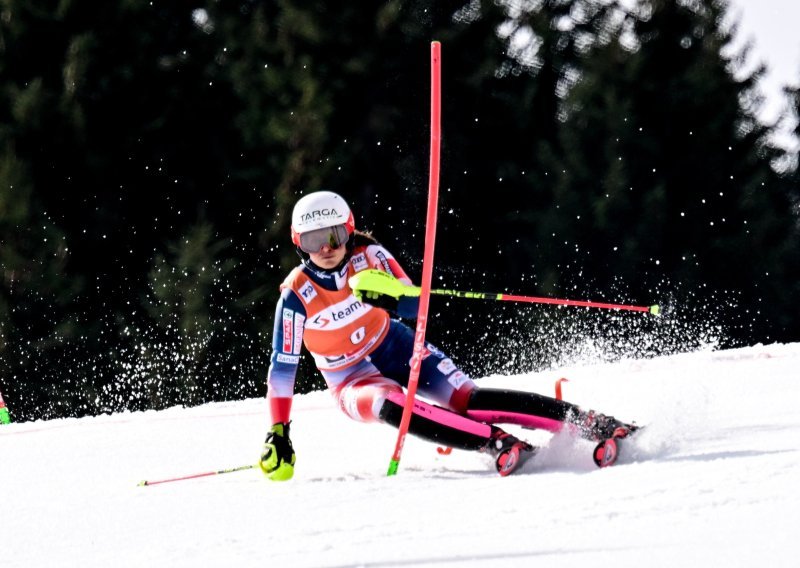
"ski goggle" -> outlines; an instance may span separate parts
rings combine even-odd
[[[307,253],[316,253],[320,251],[324,245],[332,249],[336,249],[347,242],[349,237],[347,229],[344,223],[330,227],[314,230],[299,234],[299,245],[300,249]]]

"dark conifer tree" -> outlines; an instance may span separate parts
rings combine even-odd
[[[561,134],[563,153],[553,164],[557,175],[557,196],[545,227],[559,227],[541,238],[551,240],[560,258],[555,263],[562,278],[569,278],[564,259],[575,258],[582,277],[600,292],[614,290],[619,284],[640,301],[649,301],[654,291],[680,287],[715,309],[723,309],[738,322],[732,333],[746,340],[786,331],[784,278],[798,241],[783,181],[770,165],[780,154],[769,142],[770,129],[757,121],[755,86],[760,72],[741,77],[733,59],[726,54],[733,37],[722,25],[726,4],[715,0],[687,3],[668,0],[642,2],[617,40],[589,57],[581,82],[570,95],[568,116]]]

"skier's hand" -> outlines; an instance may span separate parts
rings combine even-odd
[[[375,300],[382,296],[390,296],[395,299],[405,296],[418,297],[420,292],[419,287],[404,284],[387,272],[371,268],[368,270],[363,270],[354,274],[347,282],[357,298],[364,300]]]
[[[348,280],[348,284],[358,298],[364,300],[376,299],[382,296],[388,296],[398,299],[405,296],[412,297],[419,297],[421,288],[404,284],[387,272],[375,269],[369,269],[357,273]]]
[[[289,423],[276,423],[272,427],[266,438],[260,457],[259,466],[268,479],[278,481],[284,481],[292,478],[296,456],[289,435]]]
[[[404,284],[386,272],[374,269],[369,269],[357,273],[349,279],[348,283],[356,297],[370,304],[390,311],[404,318],[416,318],[420,288]]]

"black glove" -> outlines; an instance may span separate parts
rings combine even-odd
[[[260,458],[259,465],[264,474],[271,480],[284,481],[292,478],[296,456],[289,435],[289,423],[276,423],[272,427],[266,438]]]

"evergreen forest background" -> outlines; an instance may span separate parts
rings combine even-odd
[[[473,376],[544,368],[590,346],[599,357],[646,356],[690,348],[800,340],[800,190],[796,156],[770,143],[775,126],[759,123],[758,71],[743,73],[747,52],[734,52],[726,2],[718,0],[642,0],[622,5],[614,0],[460,1],[142,0],[0,0],[0,389],[17,421],[263,396],[278,285],[298,259],[289,240],[290,207],[301,194],[321,189],[335,190],[351,202],[359,229],[372,230],[418,281],[421,273],[428,166],[429,44],[443,42],[443,158],[434,286],[438,287],[666,306],[662,319],[636,314],[433,298],[429,336]],[[298,382],[300,392],[323,386],[312,366],[304,360]],[[799,113],[800,94],[787,88],[792,113]]]

